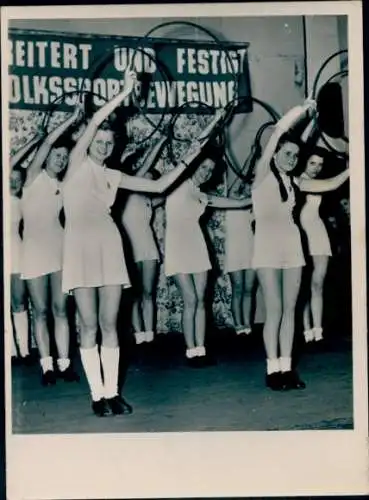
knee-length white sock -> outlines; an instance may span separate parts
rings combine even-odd
[[[86,376],[89,386],[92,398],[95,401],[99,401],[104,395],[104,387],[102,379],[101,372],[100,358],[97,345],[92,348],[80,348],[81,359],[82,363]]]
[[[18,355],[18,354],[14,337],[14,334],[12,330],[11,332],[11,357],[17,357]]]
[[[13,313],[13,319],[15,331],[15,336],[21,357],[25,357],[29,355],[29,330],[28,311],[23,311],[21,312]]]
[[[104,379],[104,394],[107,399],[115,397],[118,393],[118,387],[119,365],[119,357],[120,351],[119,347],[112,348],[103,346],[101,346],[101,361],[103,369]]]

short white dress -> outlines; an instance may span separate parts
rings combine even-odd
[[[10,257],[11,263],[11,274],[21,274],[21,256],[22,240],[19,233],[20,222],[22,217],[21,210],[21,199],[15,196],[11,196],[11,248],[10,246],[11,253]]]
[[[129,279],[124,254],[122,239],[119,231],[110,214],[110,208],[114,202],[121,177],[120,172],[96,164],[89,156],[84,161],[68,179],[64,182],[63,199],[66,221],[64,243],[62,289],[66,293],[80,287],[97,287],[109,285],[118,285],[129,286]]]
[[[327,230],[319,214],[319,210],[322,199],[321,195],[311,194],[307,194],[305,203],[301,211],[300,217],[301,225],[306,234],[309,248],[309,254],[313,256],[331,256],[332,254],[330,242]]]
[[[292,183],[292,178],[280,172],[281,178],[287,190],[288,198],[284,203],[281,198],[278,182],[273,173],[269,172],[259,185],[252,190],[252,198],[255,223],[254,251],[252,264],[254,269],[265,268],[284,269],[305,266],[305,260],[303,251],[300,231],[293,218],[293,211],[295,204],[295,194]]]
[[[248,269],[252,269],[252,264],[254,240],[254,235],[252,229],[253,214],[251,210],[239,209],[232,210],[226,210],[225,217],[225,249],[224,268],[225,272],[231,272]]]
[[[201,192],[194,184],[191,179],[185,181],[174,191],[166,198],[166,216],[165,249],[164,267],[166,276],[204,272],[210,269],[211,265],[205,239],[199,223],[199,219],[206,209],[207,204],[200,198]]]
[[[21,208],[24,224],[21,260],[22,272],[22,278],[28,280],[49,274],[55,272],[61,271],[62,267],[63,235],[64,231],[60,223],[59,217],[62,206],[62,197],[61,186],[57,179],[50,177],[43,169],[29,186],[24,186],[21,201]]]
[[[135,262],[154,260],[159,260],[159,252],[157,244],[151,224],[153,216],[153,212],[151,199],[145,195],[137,194],[130,194],[124,208],[122,221],[127,232],[132,246],[133,257]]]

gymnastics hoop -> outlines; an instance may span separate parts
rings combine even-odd
[[[108,101],[105,97],[98,93],[87,90],[75,89],[77,90],[69,91],[65,92],[55,98],[50,104],[50,110],[46,113],[45,113],[42,125],[43,130],[47,130],[51,119],[52,114],[57,110],[58,105],[58,101],[62,100],[65,96],[69,95],[76,94],[80,97],[83,94],[89,94],[99,98],[104,99],[106,103]]]

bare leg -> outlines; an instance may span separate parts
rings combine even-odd
[[[52,307],[55,325],[55,340],[58,352],[59,359],[69,359],[69,349],[70,335],[67,314],[66,308],[68,295],[62,292],[62,285],[61,272],[62,271],[50,274],[50,279],[52,299]]]
[[[268,359],[273,360],[278,358],[278,339],[282,313],[282,272],[280,269],[264,268],[260,268],[257,272],[262,291],[265,304],[266,316],[263,332],[263,336],[266,353]]]
[[[243,320],[243,324],[245,328],[250,329],[251,327],[251,316],[253,293],[254,294],[256,273],[253,269],[248,269],[243,271],[243,278],[244,278],[243,282],[244,284],[243,289],[242,300]]]
[[[229,273],[231,284],[232,289],[231,302],[231,307],[236,333],[238,333],[238,331],[243,325],[242,309],[243,301],[243,282],[244,284],[243,275],[243,271],[235,271]]]
[[[156,286],[158,274],[158,260],[150,260],[146,261],[140,262],[140,272],[142,279],[142,289],[143,293],[142,300],[142,305],[143,321],[146,332],[154,332],[155,328],[155,320],[154,313],[155,309],[154,305]]]
[[[329,260],[329,256],[313,256],[313,261],[314,265],[312,277],[311,288],[311,309],[314,329],[317,333],[318,340],[320,340],[322,336],[323,301],[324,282],[326,277]]]
[[[197,304],[195,316],[195,342],[197,347],[204,347],[205,343],[206,325],[205,293],[206,289],[208,274],[207,272],[203,272],[194,274],[193,277],[195,288],[197,300]]]
[[[295,327],[295,309],[298,296],[300,289],[302,268],[298,267],[299,268],[283,269],[283,311],[280,332],[280,343],[281,357],[286,358],[291,358]]]
[[[194,281],[192,274],[179,274],[174,276],[174,279],[180,291],[183,301],[182,326],[187,349],[193,349],[195,346],[195,321],[197,305],[197,299]]]
[[[48,304],[49,282],[49,277],[47,275],[32,279],[26,281],[33,308],[35,323],[35,335],[40,356],[41,359],[48,358],[50,357],[50,341],[47,321],[48,319]],[[51,369],[50,364],[48,364],[48,368]]]

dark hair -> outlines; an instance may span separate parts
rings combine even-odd
[[[26,172],[26,168],[22,168],[21,166],[17,165],[11,169],[10,175],[13,172],[19,173],[21,177],[22,186],[20,192],[20,193],[16,196],[21,197],[22,189],[24,184],[26,180],[27,173]]]
[[[283,182],[279,171],[275,163],[274,158],[272,158],[270,164],[270,168],[278,183],[281,198],[282,202],[286,202],[288,198],[288,193],[285,186]],[[286,143],[290,143],[294,144],[300,148],[301,144],[299,139],[293,135],[289,133],[285,133],[280,137],[275,150],[276,154]],[[292,183],[293,187],[295,185]]]
[[[313,145],[306,145],[304,144],[301,148],[301,152],[300,152],[298,165],[294,171],[294,175],[298,176],[302,174],[306,170],[307,164],[310,158],[315,155],[323,159],[323,166],[324,166],[329,156],[329,152],[324,148],[319,146]]]
[[[227,165],[224,159],[224,146],[212,143],[200,154],[198,166],[201,169],[201,165],[204,161],[208,160],[212,161],[215,165],[210,178],[202,184],[201,189],[202,191],[207,192],[215,190],[223,180],[223,175],[226,170]]]
[[[69,153],[73,148],[75,144],[70,135],[64,134],[62,136],[58,138],[52,146],[52,149],[66,148]]]

